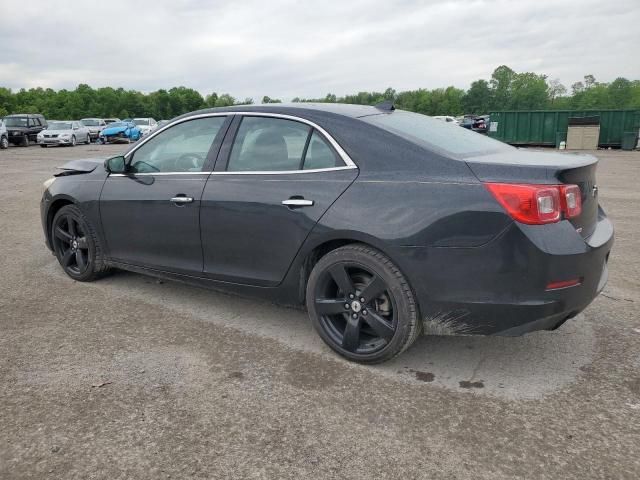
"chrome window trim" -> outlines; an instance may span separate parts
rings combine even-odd
[[[330,134],[320,126],[313,122],[303,118],[291,115],[265,112],[238,112],[230,111],[228,112],[219,112],[194,115],[171,122],[155,132],[141,140],[142,143],[136,145],[124,156],[127,160],[138,149],[157,135],[169,128],[178,124],[188,121],[202,118],[237,115],[240,116],[252,116],[276,118],[300,122],[308,125],[320,132],[336,151],[345,164],[344,166],[318,169],[275,171],[223,171],[201,172],[173,172],[139,173],[134,175],[141,176],[152,175],[156,176],[161,175],[247,175],[269,175],[313,173],[342,170],[357,169],[358,167],[344,150]],[[129,176],[126,174],[110,174],[110,176]]]
[[[297,170],[267,171],[224,171],[202,172],[148,172],[125,174],[115,173],[109,175],[116,177],[143,176],[156,176],[179,175],[276,175],[287,174],[285,175],[308,173],[314,173],[345,170],[351,170],[358,167],[344,166],[339,167],[334,167],[319,169]]]

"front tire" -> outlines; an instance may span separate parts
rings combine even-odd
[[[71,143],[70,145],[71,147],[75,147],[77,142],[76,143],[76,138],[74,134],[71,139]]]
[[[7,137],[3,136],[0,139],[0,149],[7,149],[9,146],[9,142]]]
[[[74,205],[66,205],[59,210],[54,217],[51,227],[51,236],[55,254],[65,273],[74,280],[86,282],[95,280],[107,273],[109,269],[104,259],[102,246],[93,228],[78,207]]]
[[[30,144],[29,138],[28,135],[24,135],[22,142],[22,146],[24,147],[28,147]]]
[[[422,329],[413,292],[404,276],[388,257],[379,251],[362,244],[352,244],[332,251],[320,259],[311,272],[307,286],[306,303],[313,326],[328,346],[349,360],[369,364],[379,363],[389,360],[404,351],[415,341]]]

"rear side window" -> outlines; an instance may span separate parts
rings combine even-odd
[[[317,131],[314,131],[309,142],[309,143],[305,157],[304,166],[305,170],[330,168],[344,165],[340,159],[338,158],[334,151],[320,135]]]
[[[229,171],[285,171],[301,169],[305,147],[311,128],[307,125],[299,122],[277,118],[244,116],[234,140],[227,169]]]
[[[424,115],[397,110],[392,113],[373,115],[361,118],[361,120],[374,125],[434,151],[439,151],[447,155],[460,158],[511,150],[513,147],[473,131],[443,122]]]

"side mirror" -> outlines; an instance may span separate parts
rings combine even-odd
[[[105,160],[104,165],[105,169],[108,173],[119,174],[126,173],[127,167],[126,162],[124,156],[116,156]]]

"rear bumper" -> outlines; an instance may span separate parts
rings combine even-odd
[[[554,329],[586,308],[603,289],[608,279],[607,261],[613,242],[613,226],[601,210],[595,232],[587,239],[583,239],[567,221],[545,226],[531,226],[513,223],[501,235],[484,246],[472,248],[452,248],[410,247],[403,248],[403,268],[415,289],[427,333],[502,335],[514,336],[537,330]],[[548,291],[546,286],[551,282],[575,279],[581,279],[580,285]]]

